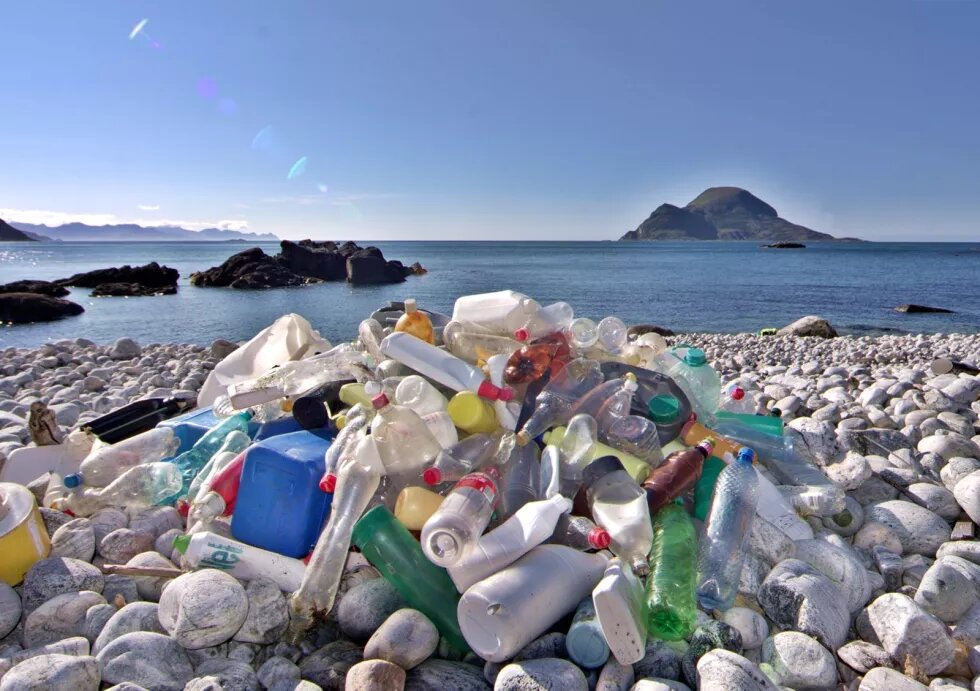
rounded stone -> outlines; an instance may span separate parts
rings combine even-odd
[[[158,604],[149,602],[136,602],[126,605],[117,611],[106,623],[93,644],[92,653],[96,654],[115,639],[127,634],[137,632],[148,632],[165,634],[166,630],[160,624],[158,614]]]
[[[853,543],[854,547],[870,551],[876,546],[880,546],[898,555],[903,554],[902,544],[894,530],[883,524],[873,521],[864,524],[854,537]]]
[[[393,663],[406,670],[411,669],[430,657],[438,649],[439,633],[433,623],[423,614],[415,610],[406,608],[394,612],[378,629],[371,637],[365,646],[364,653],[365,659],[382,659]]]
[[[958,481],[953,491],[954,498],[958,504],[974,523],[980,525],[980,470],[971,473]]]
[[[118,529],[127,527],[128,523],[128,517],[122,510],[112,507],[108,507],[98,511],[89,518],[94,530],[96,545],[100,544],[103,539],[110,533]]]
[[[924,673],[931,675],[939,674],[954,658],[954,647],[945,625],[907,596],[897,593],[887,593],[877,599],[867,607],[868,619],[883,647],[898,664],[904,665],[907,657],[911,657]]]
[[[165,588],[161,596],[158,613],[161,624],[182,647],[196,649],[217,645],[231,639],[241,627],[247,617],[249,602],[243,587],[235,578],[224,572],[212,569],[207,569],[179,576]]]
[[[834,687],[837,680],[837,670],[833,655],[817,641],[811,637],[795,631],[786,631],[767,639],[763,647],[762,658],[774,671],[774,680],[782,686],[790,687],[798,691],[817,691]]]
[[[21,599],[17,592],[9,585],[6,582],[0,581],[0,639],[5,638],[17,625],[21,618],[23,611]]]
[[[206,676],[216,678],[221,691],[258,691],[260,687],[256,672],[248,663],[238,660],[222,658],[214,658],[200,663],[195,669],[195,674],[199,676]]]
[[[953,492],[944,487],[930,483],[919,482],[910,484],[904,492],[917,504],[926,508],[947,521],[953,521],[960,515],[960,508]]]
[[[90,643],[94,643],[106,624],[117,611],[113,605],[109,604],[98,604],[89,608],[86,613],[82,634]]]
[[[100,570],[94,566],[78,559],[61,557],[54,557],[37,561],[25,576],[22,592],[23,607],[28,614],[45,602],[58,595],[66,593],[84,591],[102,592],[104,585],[104,578]]]
[[[264,688],[269,689],[300,681],[301,675],[300,669],[292,660],[279,656],[272,656],[259,667],[257,674],[258,679]]]
[[[96,542],[94,529],[91,522],[88,518],[77,518],[59,527],[51,537],[51,556],[72,558],[87,562],[91,561],[95,553]]]
[[[47,601],[28,615],[24,627],[24,642],[27,647],[34,647],[51,643],[70,637],[84,635],[85,616],[89,608],[95,605],[107,604],[100,594],[90,591],[81,591],[61,594]]]
[[[777,687],[755,664],[740,655],[724,649],[715,649],[702,656],[697,665],[698,687],[704,689],[737,689],[741,691],[778,691]]]
[[[76,656],[56,654],[47,654],[31,658],[17,664],[5,674],[0,682],[0,691],[50,691],[60,689],[69,689],[73,691],[98,691],[102,677],[100,664],[96,658],[89,656]]]
[[[747,650],[757,648],[763,645],[769,633],[769,626],[764,617],[755,611],[745,607],[732,607],[721,614],[720,619],[737,630],[741,633],[743,646]]]
[[[390,662],[379,659],[372,659],[360,662],[354,665],[348,670],[345,680],[345,688],[356,689],[360,691],[400,691],[405,688],[406,672],[402,668]]]
[[[571,662],[557,658],[541,658],[532,660],[526,660],[505,666],[498,675],[494,687],[494,691],[528,691],[532,689],[561,689],[565,691],[588,691],[588,682],[582,671]]]
[[[142,576],[137,576],[132,578],[136,583],[137,590],[140,596],[146,600],[154,602],[159,601],[164,586],[172,580],[164,577]],[[138,554],[126,562],[126,566],[136,567],[177,569],[174,564],[156,551],[149,551]]]
[[[918,443],[917,450],[922,453],[929,452],[938,454],[948,461],[955,457],[977,458],[980,453],[976,446],[969,438],[954,432],[944,434],[936,434],[925,437]]]
[[[275,581],[265,577],[259,577],[250,581],[245,589],[248,604],[247,615],[241,627],[234,635],[234,641],[261,644],[275,643],[285,631],[289,623],[289,614],[286,599]]]
[[[885,667],[877,667],[869,671],[864,677],[858,687],[858,691],[928,691],[928,687],[908,677],[893,669]]]
[[[869,520],[881,523],[892,529],[902,543],[903,553],[910,553],[934,556],[941,545],[948,540],[951,532],[949,525],[942,518],[925,508],[911,502],[899,500],[891,500],[870,506],[866,513]]]
[[[133,515],[129,522],[129,527],[135,531],[149,533],[155,540],[170,529],[184,529],[184,522],[178,511],[173,506],[156,506],[141,510]]]
[[[957,556],[947,556],[939,559],[928,568],[919,584],[914,598],[915,602],[942,621],[952,624],[958,622],[961,616],[966,613],[977,600],[980,583],[980,566]]]
[[[98,547],[99,554],[110,564],[124,564],[137,555],[150,550],[154,548],[154,537],[148,533],[127,528],[121,528],[111,532],[103,538]]]
[[[132,632],[124,635],[110,642],[96,656],[102,665],[102,680],[109,684],[130,682],[155,691],[182,691],[185,685],[194,675],[194,670],[185,650],[168,636],[149,632]]]
[[[354,586],[342,598],[337,609],[337,617],[342,633],[353,641],[365,642],[390,615],[406,605],[394,587],[384,578],[375,578]]]

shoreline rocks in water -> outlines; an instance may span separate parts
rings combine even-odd
[[[84,308],[80,305],[71,301],[38,293],[18,292],[0,293],[0,323],[21,324],[52,321],[84,313]]]
[[[339,245],[329,241],[321,242],[306,240],[295,242],[283,240],[279,254],[271,257],[260,248],[250,248],[234,255],[220,265],[191,275],[191,284],[200,287],[228,287],[236,289],[260,289],[298,286],[313,283],[344,280],[353,284],[382,284],[403,282],[409,275],[420,275],[426,272],[417,262],[408,268],[399,261],[385,259],[380,249],[372,246],[362,248],[350,240]]]
[[[175,292],[180,272],[170,267],[162,266],[155,261],[142,266],[133,266],[127,265],[84,272],[53,282],[63,286],[69,286],[99,289],[109,285],[134,284],[144,291],[138,294],[166,294],[159,292],[172,287]],[[147,292],[147,289],[158,289],[158,292]]]
[[[952,310],[915,304],[904,304],[894,308],[896,311],[902,313],[956,313]]]

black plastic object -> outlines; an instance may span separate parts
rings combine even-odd
[[[196,398],[153,398],[136,401],[113,411],[82,426],[93,433],[103,442],[113,444],[154,428],[158,423],[191,409],[196,406]]]
[[[327,426],[331,423],[328,410],[339,410],[342,404],[339,397],[340,387],[350,383],[356,383],[355,379],[345,379],[345,380],[330,382],[304,394],[293,402],[292,411],[293,416],[300,426],[308,430],[319,429]]]
[[[601,362],[600,368],[606,380],[621,378],[628,373],[636,375],[638,387],[632,401],[631,413],[649,418],[649,403],[654,397],[668,395],[677,399],[679,406],[678,423],[669,425],[657,424],[658,436],[662,445],[668,443],[678,437],[683,426],[690,416],[692,409],[688,397],[670,376],[654,371],[614,361]]]

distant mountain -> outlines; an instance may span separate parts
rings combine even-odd
[[[746,190],[735,187],[716,187],[705,190],[683,208],[663,203],[636,229],[623,235],[620,240],[755,240],[771,242],[788,241],[796,242],[850,240],[837,238],[782,219],[774,208]]]
[[[109,241],[181,242],[206,241],[249,241],[254,242],[265,241],[278,242],[280,238],[270,233],[252,233],[214,228],[195,231],[173,226],[146,227],[133,224],[94,226],[78,223],[72,223],[53,227],[24,223],[16,223],[16,227],[27,234],[44,236],[40,239],[59,241],[84,241],[88,242]]]
[[[6,223],[3,219],[0,219],[0,241],[33,241],[35,239]]]

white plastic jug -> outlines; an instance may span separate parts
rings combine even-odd
[[[210,568],[224,570],[239,579],[248,580],[263,576],[274,580],[283,592],[290,593],[299,588],[306,570],[306,566],[303,561],[258,548],[209,532],[199,532],[192,535],[177,536],[174,547],[183,553],[187,564],[193,568]]]
[[[571,612],[589,594],[600,579],[608,561],[608,556],[604,552],[588,553],[560,545],[540,545],[513,564],[469,588],[460,599],[457,610],[460,627],[465,639],[475,653],[486,660],[500,662],[509,659],[528,643],[542,634],[557,621]]]
[[[644,657],[647,635],[644,613],[644,585],[618,558],[610,561],[602,579],[592,592],[593,603],[605,639],[613,655],[620,664],[629,665],[636,663]]]
[[[476,324],[501,335],[511,336],[528,322],[542,307],[539,303],[525,295],[511,290],[505,290],[496,292],[462,296],[455,303],[452,317],[454,321],[467,322]]]

